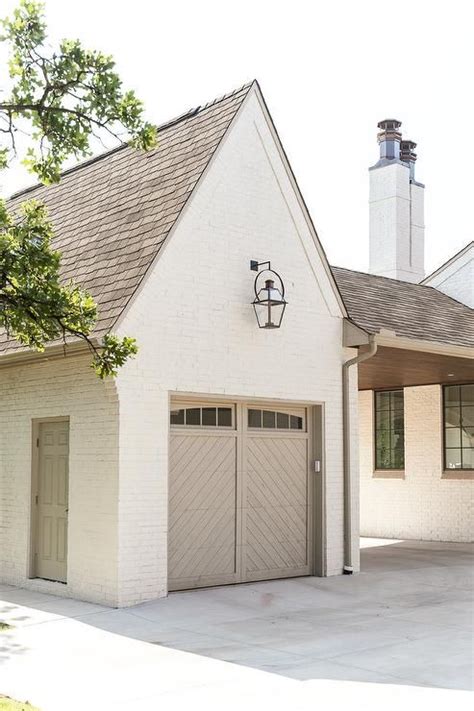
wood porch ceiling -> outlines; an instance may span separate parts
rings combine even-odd
[[[474,359],[450,356],[421,351],[379,346],[376,355],[359,365],[359,375],[358,382],[359,390],[400,388],[406,386],[426,385],[438,383],[443,384],[474,382]]]

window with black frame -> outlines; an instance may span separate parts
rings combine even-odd
[[[444,386],[444,470],[474,470],[474,384]]]
[[[392,391],[375,392],[375,470],[404,470],[404,395],[403,390],[394,390]]]

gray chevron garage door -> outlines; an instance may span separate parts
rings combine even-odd
[[[181,403],[172,407],[170,417],[169,518],[168,555],[169,565],[168,588],[174,590],[284,577],[308,575],[310,571],[310,508],[308,457],[309,442],[307,409],[299,407],[265,407],[249,404]]]

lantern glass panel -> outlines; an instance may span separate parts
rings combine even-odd
[[[278,288],[274,286],[263,287],[258,293],[258,301],[262,303],[266,303],[270,302],[272,304],[278,304],[282,302],[283,298],[282,294]]]
[[[279,328],[282,320],[286,304],[284,303],[272,304],[267,302],[265,304],[254,302],[254,307],[259,327],[262,328]]]

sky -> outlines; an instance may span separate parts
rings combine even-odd
[[[472,145],[474,43],[472,37],[474,10],[471,0],[400,0],[390,3],[368,0],[285,0],[241,0],[237,3],[211,0],[73,0],[45,0],[51,44],[62,38],[79,38],[87,47],[113,54],[126,88],[133,88],[146,105],[148,119],[158,124],[230,91],[254,78],[258,79],[330,263],[364,271],[368,269],[368,167],[378,160],[377,122],[390,116],[402,121],[403,137],[417,142],[416,179],[426,184],[425,207],[426,273],[433,270],[474,238],[473,216],[474,190],[471,149]],[[1,176],[4,192],[9,193],[33,181],[18,167]],[[0,15],[8,14],[17,2],[1,0]]]

